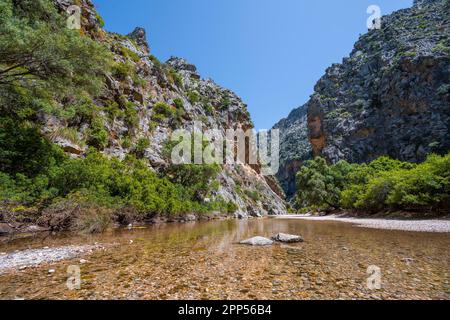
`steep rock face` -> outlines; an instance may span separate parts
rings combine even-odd
[[[296,188],[295,176],[304,161],[312,158],[312,149],[308,139],[308,134],[307,111],[306,107],[302,106],[292,111],[288,117],[282,120],[272,128],[280,130],[280,169],[277,176],[285,192],[288,199],[294,196]]]
[[[343,63],[332,65],[316,85],[314,94],[304,107],[307,111],[307,126],[308,138],[314,155],[321,155],[334,163],[342,159],[359,163],[371,161],[384,154],[404,161],[421,162],[431,152],[446,153],[450,148],[450,51],[449,36],[450,6],[447,0],[423,0],[414,2],[413,8],[398,11],[382,19],[381,29],[370,31],[359,39],[349,57],[343,59]],[[304,114],[294,113],[283,123],[288,123],[286,132],[303,130],[304,122]],[[291,145],[304,145],[304,140],[293,141],[291,136],[282,143],[290,145],[284,149],[295,149]],[[299,154],[289,155],[286,161],[291,167],[295,165]]]
[[[357,42],[349,58],[344,59],[343,63],[334,65],[327,70],[325,76],[317,83],[313,97],[307,104],[309,136],[315,154],[324,156],[333,162],[343,159],[353,162],[368,162],[382,155],[387,155],[405,161],[420,162],[431,152],[447,152],[450,146],[449,120],[450,110],[449,80],[450,75],[449,40],[449,6],[447,1],[435,1],[417,1],[412,9],[401,10],[382,19],[382,29],[370,31]]]
[[[225,137],[225,130],[241,128],[245,130],[254,128],[245,104],[232,91],[222,88],[210,79],[202,79],[195,66],[182,59],[173,57],[164,64],[151,55],[144,28],[137,28],[127,36],[105,32],[101,27],[98,16],[89,0],[76,1],[81,4],[83,19],[82,28],[85,33],[107,45],[111,50],[116,64],[127,67],[125,72],[114,72],[106,77],[104,93],[94,101],[103,110],[111,106],[122,109],[127,113],[135,114],[133,126],[125,117],[106,118],[104,125],[108,133],[108,143],[103,152],[108,155],[122,159],[129,153],[133,153],[140,140],[148,140],[149,144],[143,153],[149,161],[149,165],[153,170],[162,174],[170,164],[164,149],[174,130],[181,129],[193,130],[194,123],[202,123],[203,130],[216,129]],[[272,177],[266,177],[260,174],[257,166],[251,166],[245,163],[239,163],[234,165],[223,165],[217,180],[220,185],[207,201],[219,198],[236,204],[238,209],[234,215],[241,217],[284,214],[286,210],[282,194]],[[56,117],[43,114],[44,127],[43,132],[75,157],[83,156],[86,149],[56,134],[68,125]],[[89,124],[81,122],[77,124],[79,140],[85,142]],[[74,1],[64,0],[55,0],[56,5],[63,11]],[[164,103],[169,109],[163,118],[155,106]]]

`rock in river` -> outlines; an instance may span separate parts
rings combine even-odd
[[[272,240],[280,242],[289,243],[293,243],[302,242],[304,241],[302,237],[297,235],[293,235],[281,233],[280,233],[273,237],[272,236]]]
[[[265,246],[272,245],[273,243],[273,241],[267,238],[266,238],[258,236],[245,240],[241,241],[240,244],[250,245],[255,246]]]

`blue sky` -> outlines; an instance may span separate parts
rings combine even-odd
[[[137,25],[147,29],[148,38],[152,53],[162,61],[166,61],[172,55],[185,58],[198,67],[203,78],[211,77],[218,84],[234,91],[247,103],[256,127],[260,129],[268,129],[282,118],[287,116],[291,110],[305,103],[312,93],[315,84],[332,63],[341,62],[343,57],[348,56],[359,35],[367,32],[366,21],[369,16],[366,12],[369,5],[375,4],[380,7],[383,15],[412,5],[412,0],[218,0],[92,0],[105,21],[107,30],[125,34],[131,32]]]

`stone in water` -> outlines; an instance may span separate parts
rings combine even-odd
[[[265,246],[272,245],[273,243],[273,241],[267,238],[266,238],[258,236],[245,240],[241,241],[240,244],[250,245],[255,246]]]
[[[304,241],[302,237],[297,235],[293,235],[281,233],[280,233],[275,236],[271,238],[275,241],[287,243],[293,243],[302,242]]]

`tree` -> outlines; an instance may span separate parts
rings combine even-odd
[[[87,36],[81,35],[78,30],[71,30],[67,28],[63,16],[59,14],[52,1],[48,0],[1,0],[0,5],[0,78],[1,108],[10,108],[19,107],[14,103],[18,100],[17,96],[26,94],[34,98],[45,98],[49,100],[63,97],[67,94],[97,94],[103,85],[103,75],[110,68],[111,55],[105,46],[96,42]]]
[[[299,207],[310,206],[320,207],[324,206],[329,207],[339,207],[340,191],[339,184],[343,181],[342,173],[339,169],[340,167],[334,170],[328,165],[325,159],[318,157],[316,159],[308,161],[305,164],[297,174],[297,185],[298,189],[297,198],[297,203]],[[344,163],[342,163],[342,167],[344,168]]]

